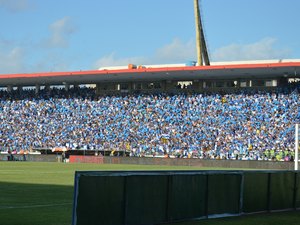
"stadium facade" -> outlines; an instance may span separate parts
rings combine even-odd
[[[285,86],[289,82],[300,78],[300,59],[283,59],[281,60],[240,61],[232,62],[212,62],[210,66],[198,66],[193,61],[182,64],[152,65],[133,65],[114,67],[103,67],[96,70],[60,72],[25,73],[15,74],[4,74],[0,75],[0,87],[9,91],[18,88],[35,88],[37,92],[43,88],[48,88],[54,85],[64,87],[67,89],[72,86],[85,85],[95,85],[98,94],[121,93],[148,92],[156,91],[159,92],[168,92],[180,89],[188,89],[198,92],[211,90],[216,91],[228,88],[270,88],[280,86]]]

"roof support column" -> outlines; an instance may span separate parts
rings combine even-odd
[[[203,88],[203,81],[195,80],[193,82],[192,88],[195,90],[199,90]]]
[[[101,83],[96,83],[96,95],[99,95],[101,91]]]
[[[10,92],[14,91],[13,90],[13,86],[12,85],[8,85],[7,87],[7,91]]]
[[[45,85],[45,89],[43,89],[47,92],[45,93],[50,93],[51,90],[50,85],[46,84],[48,85]]]
[[[40,90],[40,86],[41,85],[37,84],[35,86],[35,94],[39,94]]]
[[[167,91],[174,90],[176,88],[177,84],[177,82],[169,80],[167,80],[165,84],[165,90]]]
[[[70,87],[70,84],[66,83],[65,84],[65,90],[68,91],[69,91]]]

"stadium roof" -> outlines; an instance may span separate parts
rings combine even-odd
[[[43,85],[47,84],[54,85],[58,85],[67,83],[72,84],[88,84],[106,82],[124,82],[133,81],[137,82],[148,81],[171,80],[190,80],[213,79],[242,79],[265,78],[278,78],[282,77],[289,78],[300,78],[300,59],[298,60],[282,60],[231,62],[221,63],[214,63],[210,66],[185,66],[185,64],[169,65],[155,65],[134,69],[129,69],[126,67],[108,67],[97,70],[82,71],[62,72],[25,73],[17,74],[4,74],[0,75],[0,86],[15,85],[28,86],[38,84]]]

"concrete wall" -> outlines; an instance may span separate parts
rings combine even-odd
[[[294,162],[259,161],[255,161],[225,160],[212,160],[190,159],[185,159],[155,158],[150,158],[128,157],[104,157],[104,164],[126,164],[149,165],[155,165],[178,166],[186,166],[209,167],[214,167],[231,168],[244,169],[242,168],[248,169],[246,168],[255,169],[271,169],[290,170],[294,170]]]
[[[31,155],[31,154],[29,155],[13,155],[15,161],[24,161],[42,162],[61,162],[61,156],[59,155]],[[8,154],[0,154],[0,161],[8,161]],[[25,158],[23,157],[25,156]]]
[[[91,163],[116,164],[124,164],[147,165],[154,165],[177,166],[207,167],[233,168],[240,169],[263,169],[294,170],[294,162],[261,161],[251,161],[229,160],[213,160],[191,159],[164,158],[130,157],[110,157],[88,156],[81,156],[80,160],[73,160],[73,162]],[[61,162],[61,155],[26,155],[26,161],[47,162]],[[8,154],[0,154],[0,161],[7,161]],[[14,155],[14,158],[18,161],[24,161],[23,155]],[[84,158],[88,158],[85,160]],[[91,158],[95,158],[94,160]]]

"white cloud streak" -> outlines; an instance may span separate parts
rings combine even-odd
[[[256,42],[247,44],[232,44],[220,48],[215,50],[212,54],[212,61],[227,61],[250,60],[260,60],[275,59],[279,59],[288,58],[291,54],[291,50],[286,48],[278,48],[275,46],[277,41],[275,38],[265,38]]]
[[[9,12],[16,13],[26,11],[31,9],[35,6],[28,0],[0,0],[0,8],[2,8],[9,11]]]
[[[93,67],[96,69],[101,67],[112,66],[124,66],[131,63],[139,65],[158,64],[177,63],[184,63],[187,61],[195,59],[196,55],[195,47],[194,41],[191,40],[185,43],[180,40],[179,38],[175,38],[172,42],[166,45],[161,48],[157,49],[153,55],[148,57],[144,56],[127,57],[123,58],[118,58],[115,52],[111,53],[100,58],[95,62]]]
[[[18,73],[22,71],[25,72],[25,52],[23,48],[19,47],[12,47],[14,48],[6,49],[0,48],[0,73]]]
[[[40,72],[51,71],[65,71],[69,69],[70,60],[66,59],[60,54],[56,52],[48,51],[43,51],[46,49],[39,49],[36,45],[30,46],[26,46],[26,44],[21,45],[11,41],[4,40],[0,40],[0,77],[2,73],[3,74],[24,73]],[[31,56],[32,58],[32,52],[41,56],[36,60],[32,62]],[[36,53],[38,48],[39,53]]]
[[[53,49],[60,48],[67,48],[69,45],[69,36],[75,32],[75,27],[69,17],[65,17],[61,19],[56,21],[49,26],[51,32],[48,38],[45,38],[42,42],[32,43],[28,43],[24,42],[18,43],[15,41],[3,39],[4,38],[0,39],[0,75],[3,74],[36,72],[47,71],[62,71],[70,69],[69,64],[71,60],[66,59],[58,52]],[[0,4],[4,2],[4,0],[0,0]]]
[[[0,74],[9,73],[35,72],[44,71],[60,71],[69,70],[70,63],[70,59],[66,59],[57,52],[49,51],[49,48],[37,48],[38,44],[28,46],[24,45],[20,45],[8,40],[0,40]],[[101,67],[112,66],[125,66],[131,63],[138,65],[184,63],[188,61],[196,59],[195,42],[192,40],[184,42],[177,38],[171,41],[171,42],[156,50],[153,55],[147,56],[119,57],[117,53],[113,52],[100,58],[93,64],[92,68],[97,69]],[[281,59],[288,58],[291,54],[291,50],[286,48],[281,48],[276,46],[277,40],[273,38],[265,38],[254,43],[246,44],[232,44],[215,50],[211,55],[211,61],[228,61],[249,60],[272,59]],[[74,32],[74,27],[68,23],[70,18],[66,17],[55,22],[50,26],[52,31],[47,43],[49,47],[61,48],[69,46],[67,36]],[[41,57],[37,61],[29,63],[29,55],[31,51],[35,51],[39,49]]]
[[[168,63],[173,64],[180,63],[184,63],[191,60],[196,60],[196,52],[195,41],[191,40],[186,42],[182,42],[179,38],[175,38],[172,42],[156,50],[155,54],[151,56],[140,56],[132,57],[118,58],[116,52],[104,56],[98,59],[94,65],[94,68],[98,68],[108,66],[124,66],[130,63],[133,63],[138,65],[157,64],[164,64]],[[286,48],[279,48],[276,46],[277,40],[274,38],[265,38],[256,42],[247,44],[232,44],[217,49],[212,52],[211,57],[211,61],[228,61],[251,60],[283,59],[288,58],[291,54],[291,50]]]
[[[170,44],[168,44],[157,50],[152,60],[152,61],[156,62],[167,63],[183,63],[187,61],[192,60],[196,58],[196,54],[195,41],[191,40],[187,42],[182,42],[179,38],[175,38]]]
[[[117,58],[116,54],[114,52],[112,53],[104,56],[98,59],[94,65],[94,66],[96,69],[101,67],[108,66],[121,66],[126,65],[131,63],[136,64],[141,64],[148,60],[147,59],[143,57],[135,57],[121,58]]]
[[[61,19],[56,21],[49,26],[50,31],[51,33],[50,37],[46,40],[46,45],[47,47],[56,48],[65,48],[69,46],[69,36],[73,34],[76,30],[76,29],[70,18],[71,17],[65,17]]]

